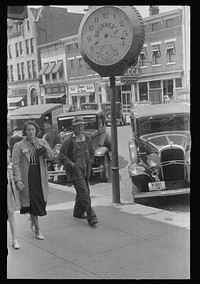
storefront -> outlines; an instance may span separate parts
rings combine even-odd
[[[45,103],[62,103],[64,106],[67,102],[68,105],[67,93],[66,84],[54,84],[56,85],[50,84],[52,85],[44,86],[45,91],[44,100],[45,98]]]
[[[76,105],[79,109],[80,105],[80,104],[90,102],[95,102],[95,86],[92,82],[92,84],[70,85],[69,88],[69,104]]]

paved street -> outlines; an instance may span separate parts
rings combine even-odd
[[[16,213],[16,220],[21,248],[17,251],[11,247],[11,236],[8,228],[8,247],[9,253],[7,259],[7,279],[14,279],[190,279],[190,217],[137,204],[123,203],[118,205],[112,203],[111,195],[103,196],[95,191],[95,187],[104,188],[109,194],[111,190],[111,184],[101,184],[93,186],[91,190],[92,203],[98,217],[99,222],[95,229],[88,225],[86,220],[77,219],[72,217],[75,196],[73,187],[68,187],[54,184],[50,184],[50,194],[47,208],[48,214],[40,219],[41,229],[45,237],[44,241],[37,240],[29,227],[28,216]]]

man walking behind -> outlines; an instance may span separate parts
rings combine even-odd
[[[63,143],[59,155],[59,159],[61,163],[65,166],[66,176],[67,174],[67,180],[73,182],[76,192],[75,206],[74,207],[73,216],[79,218],[85,219],[86,217],[90,226],[94,226],[98,221],[95,212],[91,206],[91,202],[89,184],[89,178],[91,173],[92,165],[94,158],[94,151],[90,137],[83,132],[85,123],[82,117],[74,117],[72,124],[74,128],[74,132],[68,136],[66,140]]]

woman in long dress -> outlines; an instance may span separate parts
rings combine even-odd
[[[53,154],[50,147],[47,142],[43,139],[37,138],[36,136],[39,130],[38,124],[34,121],[27,121],[24,125],[22,129],[24,139],[14,145],[12,156],[13,175],[16,186],[20,193],[20,202],[21,206],[20,213],[22,214],[29,213],[30,215],[32,224],[34,225],[36,238],[40,240],[44,240],[44,237],[40,230],[38,216],[43,216],[47,215],[46,208],[49,190],[48,185],[48,177],[47,160],[53,160]]]

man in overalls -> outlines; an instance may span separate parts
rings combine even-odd
[[[76,197],[74,209],[73,214],[74,217],[85,219],[86,217],[90,226],[94,226],[98,221],[95,212],[91,206],[91,202],[89,184],[89,180],[94,159],[94,151],[90,137],[83,132],[85,123],[82,117],[74,117],[72,124],[74,128],[74,132],[68,136],[66,140],[64,141],[60,150],[59,157],[60,162],[65,166],[66,175],[69,182],[73,182],[76,192]]]

